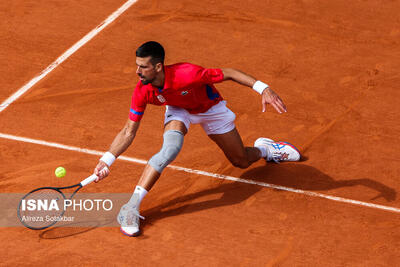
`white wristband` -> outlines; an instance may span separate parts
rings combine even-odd
[[[266,84],[260,81],[256,81],[253,86],[252,88],[257,92],[260,94],[262,94],[263,91],[267,88],[268,88],[270,87]]]
[[[109,166],[111,166],[115,160],[116,158],[112,153],[108,152],[107,152],[99,159],[108,165]]]

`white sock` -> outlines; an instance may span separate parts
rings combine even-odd
[[[136,194],[140,195],[139,196],[139,199],[137,203],[137,208],[139,211],[141,201],[142,201],[145,196],[148,192],[147,190],[140,186],[136,186],[131,198],[129,201],[129,202],[134,201],[134,197],[132,197]]]

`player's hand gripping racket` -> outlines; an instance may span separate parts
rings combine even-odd
[[[97,175],[93,174],[92,175],[83,180],[79,183],[74,185],[63,187],[43,187],[32,190],[22,198],[19,204],[17,214],[22,224],[27,227],[34,230],[39,230],[47,228],[60,221],[48,218],[62,217],[66,210],[64,206],[65,200],[68,199],[72,199],[77,192],[83,187],[95,181],[98,177]],[[75,189],[69,198],[67,198],[61,190],[75,188]]]

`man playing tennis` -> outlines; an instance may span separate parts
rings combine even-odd
[[[117,135],[111,145],[109,151],[104,154],[95,169],[95,174],[99,176],[96,182],[108,176],[110,167],[116,158],[128,148],[134,139],[147,104],[166,105],[163,140],[162,149],[148,161],[131,198],[127,204],[123,205],[117,219],[120,224],[122,233],[129,236],[137,236],[140,232],[139,226],[141,217],[139,211],[141,201],[158,179],[164,168],[175,159],[182,147],[184,138],[191,124],[200,124],[208,135],[222,150],[230,162],[235,166],[241,168],[246,168],[263,157],[267,161],[297,161],[301,158],[299,151],[292,145],[286,142],[276,142],[267,138],[260,138],[256,140],[253,147],[245,147],[234,123],[235,115],[231,110],[226,107],[226,103],[213,84],[231,80],[249,87],[261,94],[263,110],[264,113],[267,104],[272,105],[278,113],[286,112],[286,108],[279,96],[264,83],[240,71],[228,68],[220,69],[208,69],[188,63],[180,63],[172,65],[164,65],[165,51],[159,43],[152,41],[143,44],[137,49],[136,54],[137,73],[140,79],[133,93],[129,119],[124,127]]]

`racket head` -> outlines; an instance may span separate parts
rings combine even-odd
[[[18,206],[17,214],[19,219],[24,226],[33,230],[41,230],[49,227],[53,225],[59,221],[55,218],[61,217],[65,213],[64,204],[65,196],[58,188],[50,187],[42,187],[31,191],[22,198]]]

